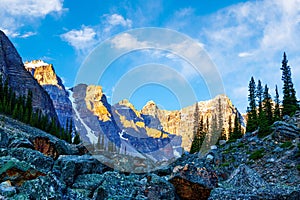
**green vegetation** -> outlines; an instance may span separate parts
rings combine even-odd
[[[287,57],[285,51],[284,53],[282,62],[282,66],[281,68],[282,72],[283,90],[283,95],[282,108],[283,106],[282,113],[284,115],[293,115],[298,108],[299,110],[299,105],[298,105],[296,97],[296,92],[292,81],[291,70],[289,65],[288,67],[288,62]]]
[[[67,119],[67,125],[64,129],[60,125],[54,118],[50,118],[42,113],[43,112],[39,109],[34,110],[32,106],[32,98],[33,94],[29,89],[26,96],[17,96],[15,92],[8,86],[8,80],[6,79],[3,85],[2,75],[0,77],[0,113],[10,116],[15,119],[40,129],[53,135],[70,143],[72,143],[71,139],[71,135],[73,131],[73,124],[72,120]],[[79,143],[79,136],[76,137],[76,143]],[[78,133],[75,134],[78,135]]]
[[[240,148],[242,148],[246,146],[242,143],[239,143],[237,147]]]
[[[258,137],[264,137],[271,133],[271,125],[276,121],[280,120],[282,116],[287,115],[292,116],[296,111],[299,107],[298,102],[296,98],[296,91],[295,91],[291,76],[291,71],[290,66],[287,65],[288,61],[285,52],[283,56],[281,71],[282,69],[283,93],[283,98],[282,105],[280,105],[280,102],[277,85],[276,84],[275,92],[274,107],[272,106],[273,102],[267,85],[267,83],[263,89],[262,83],[259,79],[257,86],[253,77],[252,76],[249,85],[249,93],[248,97],[249,105],[247,109],[247,115],[248,115],[246,131],[249,132],[253,132],[259,128]]]
[[[300,170],[300,165],[299,163],[296,167],[299,172]]]
[[[259,149],[261,150],[258,150],[252,153],[249,157],[250,159],[255,160],[262,158],[264,155],[264,149]]]
[[[193,131],[194,136],[191,147],[190,152],[191,154],[197,152],[199,152],[202,144],[204,140],[206,134],[204,130],[204,128],[203,115],[200,120],[199,122],[199,110],[198,103],[196,103],[194,115],[194,133]],[[208,127],[208,124],[207,125]]]
[[[280,147],[283,148],[287,148],[292,146],[292,142],[290,141],[288,141],[282,144],[281,145]]]

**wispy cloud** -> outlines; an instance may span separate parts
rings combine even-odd
[[[31,31],[21,31],[20,29],[23,27],[27,27],[36,26],[36,22],[42,19],[46,16],[50,14],[59,15],[65,10],[63,7],[63,0],[1,0],[0,7],[0,19],[1,17],[0,27],[5,33],[11,37],[19,37],[24,38],[32,36],[37,34]]]
[[[74,29],[63,34],[61,36],[62,39],[67,42],[78,51],[82,52],[89,51],[97,42],[97,34],[95,30],[91,27],[89,27],[82,25],[81,29],[76,30]]]
[[[205,44],[208,51],[222,73],[227,91],[232,98],[241,103],[241,109],[245,109],[247,104],[247,99],[242,96],[243,85],[247,87],[249,79],[253,74],[257,79],[261,79],[272,87],[276,84],[280,84],[280,67],[283,51],[287,51],[290,58],[296,57],[300,49],[300,39],[297,34],[300,33],[300,0],[290,0],[292,1],[277,0],[271,1],[266,0],[262,1],[251,1],[234,5],[221,10],[203,19],[204,24],[201,29],[199,36]],[[298,66],[300,63],[295,59],[291,66]],[[299,82],[300,78],[297,76],[295,81]]]
[[[61,34],[61,39],[69,43],[77,52],[82,57],[86,56],[95,46],[95,45],[104,40],[110,37],[115,33],[132,27],[132,20],[125,18],[121,15],[115,13],[113,14],[106,14],[102,16],[103,20],[98,25],[90,26],[82,25],[80,29],[73,29],[65,33]],[[115,38],[116,45],[125,45],[124,42],[128,43],[133,42],[132,38]],[[131,44],[135,46],[135,43]]]
[[[119,49],[126,49],[130,50],[135,49],[145,48],[150,45],[149,44],[149,43],[145,41],[140,41],[135,37],[130,34],[126,33],[124,33],[117,36],[111,40],[111,44],[112,44],[114,48]]]

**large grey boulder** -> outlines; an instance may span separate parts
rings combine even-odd
[[[87,174],[91,174],[96,173],[100,174],[105,172],[111,170],[111,169],[92,156],[88,155],[79,156],[75,155],[61,155],[56,161],[54,166],[54,170],[58,172],[63,180],[65,181],[68,186],[69,186],[73,184],[75,179],[78,175]]]

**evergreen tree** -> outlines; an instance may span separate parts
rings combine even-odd
[[[204,126],[200,123],[203,123],[203,119],[202,117],[199,124],[199,109],[198,104],[197,102],[195,106],[194,117],[194,126],[193,135],[193,139],[190,151],[190,153],[200,152],[199,151],[202,143],[201,142],[201,125],[202,127]]]
[[[195,106],[194,117],[194,125],[193,136],[195,137],[196,135],[199,131],[199,109],[198,104],[197,102]]]
[[[273,114],[272,105],[272,101],[271,97],[269,93],[269,89],[267,85],[265,85],[264,95],[263,106],[264,111],[266,116],[268,126],[271,126],[273,123]]]
[[[257,126],[257,120],[256,103],[256,99],[255,101],[256,95],[256,85],[253,77],[251,77],[251,79],[249,83],[249,97],[248,95],[249,106],[247,109],[248,118],[247,121],[247,126],[246,131],[248,132],[252,132],[256,130]]]
[[[275,96],[275,102],[274,117],[274,121],[279,121],[281,118],[280,107],[280,103],[278,89],[276,84],[275,93],[276,93]]]
[[[233,131],[232,126],[232,120],[231,116],[229,116],[228,125],[228,138],[231,138],[232,136]]]
[[[281,68],[282,72],[283,90],[283,99],[282,104],[283,108],[282,111],[282,115],[293,115],[298,108],[299,110],[299,106],[296,97],[296,92],[292,81],[291,72],[290,66],[288,66],[288,62],[287,57],[285,51],[284,53],[282,62],[282,66]]]
[[[264,91],[260,80],[258,80],[258,83],[256,93],[257,98],[258,102],[258,112],[259,110],[258,116],[258,120],[260,120],[260,117],[262,113],[263,108],[262,104],[263,98],[263,93]]]
[[[73,144],[79,144],[80,142],[80,134],[76,132],[75,135],[75,136],[73,140]]]
[[[243,136],[241,128],[240,119],[239,113],[236,110],[236,113],[234,121],[234,127],[232,135],[233,136],[229,139],[233,139],[233,140],[241,138]]]

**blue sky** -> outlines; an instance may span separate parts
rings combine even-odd
[[[283,51],[287,52],[298,97],[300,90],[300,37],[300,0],[278,0],[244,1],[224,0],[204,1],[200,0],[186,1],[163,1],[155,0],[151,1],[133,0],[122,1],[102,0],[90,0],[86,2],[75,0],[1,0],[0,9],[0,29],[4,31],[14,43],[24,61],[36,59],[41,59],[54,65],[58,75],[63,78],[66,86],[73,85],[80,67],[90,53],[105,41],[113,38],[118,40],[120,45],[141,45],[127,40],[129,36],[123,33],[131,29],[147,27],[157,27],[171,29],[190,37],[204,49],[220,74],[226,93],[241,112],[245,112],[247,104],[247,89],[249,80],[252,75],[257,79],[261,79],[263,83],[269,85],[272,95],[276,84],[282,88],[280,67]],[[108,97],[110,102],[125,97],[130,99],[139,110],[148,100],[153,99],[161,108],[174,109],[190,104],[196,100],[205,100],[213,97],[206,85],[208,78],[194,71],[190,63],[178,56],[164,50],[152,49],[143,49],[125,54],[112,62],[99,81]],[[139,75],[141,79],[149,81],[136,88],[133,93],[124,92],[124,96],[115,94],[117,84],[127,76],[127,85],[131,86],[130,80],[136,80],[127,74],[130,72]],[[150,81],[151,75],[147,70],[133,71],[140,66],[153,71],[154,67],[166,67],[170,70],[158,72],[157,77],[152,75],[153,82]],[[180,101],[185,94],[181,91],[187,91],[186,86],[190,87],[195,94],[195,99],[191,98]],[[173,87],[169,85],[158,83],[156,79],[161,79],[166,77]],[[182,77],[184,84],[179,84]]]

